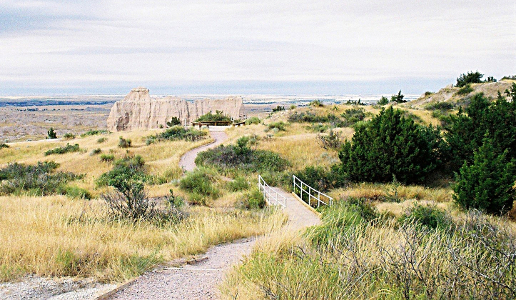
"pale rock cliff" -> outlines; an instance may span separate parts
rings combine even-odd
[[[151,98],[148,89],[140,87],[132,90],[122,101],[117,101],[113,106],[107,121],[107,126],[110,131],[123,131],[141,129],[149,129],[158,128],[165,125],[173,117],[178,117],[182,124],[189,124],[201,116],[209,112],[222,111],[227,115],[235,119],[242,118],[244,109],[243,102],[241,97],[231,97],[221,100],[208,99],[198,100],[192,103],[177,97]]]

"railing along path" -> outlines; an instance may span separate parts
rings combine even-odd
[[[315,206],[311,204],[313,199],[314,203],[316,200],[316,208],[320,207],[321,204],[330,206],[333,205],[333,198],[324,193],[321,192],[313,188],[302,181],[294,175],[293,177],[294,192],[298,197],[304,201],[307,197],[307,203],[311,206]]]
[[[279,205],[283,207],[281,208],[285,208],[287,200],[285,196],[280,194],[274,189],[267,184],[263,178],[259,175],[258,185],[259,189],[263,194],[264,198],[269,205]]]

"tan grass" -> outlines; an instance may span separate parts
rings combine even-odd
[[[266,233],[280,226],[284,221],[284,215],[277,213],[272,214],[234,210],[217,210],[195,207],[190,209],[191,216],[184,222],[160,227],[147,222],[131,223],[106,221],[102,203],[98,201],[75,201],[59,196],[52,197],[0,197],[0,263],[3,269],[10,272],[1,272],[3,280],[9,280],[16,276],[27,272],[45,276],[59,276],[66,275],[93,276],[106,281],[120,281],[137,275],[137,268],[132,265],[140,261],[150,261],[151,264],[205,251],[208,246],[248,236]],[[71,253],[70,264],[63,257],[63,253]]]

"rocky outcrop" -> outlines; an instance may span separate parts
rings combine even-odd
[[[141,129],[149,129],[158,128],[165,125],[172,117],[177,117],[184,124],[189,124],[201,116],[209,112],[221,111],[234,119],[240,119],[243,115],[243,102],[241,97],[231,97],[220,100],[208,99],[198,100],[191,102],[175,97],[151,98],[148,89],[140,87],[132,90],[122,101],[117,101],[113,106],[107,121],[107,126],[110,131],[121,131]]]

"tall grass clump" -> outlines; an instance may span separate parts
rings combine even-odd
[[[470,212],[451,226],[434,228],[417,224],[424,220],[416,218],[410,222],[399,223],[395,220],[381,215],[364,203],[343,203],[323,211],[323,224],[306,232],[307,243],[300,240],[292,242],[288,240],[266,246],[255,252],[229,276],[223,290],[229,297],[246,287],[255,287],[253,292],[266,299],[369,299],[373,298],[390,299],[514,299],[516,295],[516,237],[507,225],[501,226],[478,212]]]

